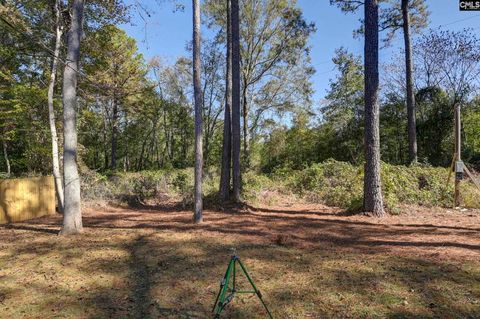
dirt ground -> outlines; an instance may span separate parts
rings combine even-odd
[[[221,278],[227,266],[231,247],[235,248],[261,291],[275,318],[480,318],[480,212],[428,208],[404,207],[401,215],[378,219],[362,216],[347,216],[340,210],[319,205],[285,204],[281,206],[210,209],[205,210],[203,225],[192,225],[192,213],[175,202],[162,205],[137,208],[107,206],[93,206],[84,209],[84,234],[71,237],[57,236],[62,216],[47,217],[0,227],[0,318],[212,318],[211,311]],[[254,297],[246,295],[234,299],[225,312],[223,318],[267,318],[259,302]],[[239,278],[239,284],[246,285],[245,279]]]

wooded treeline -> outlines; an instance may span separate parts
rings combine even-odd
[[[234,123],[227,121],[234,115],[230,94],[240,101],[241,169],[267,172],[300,168],[331,158],[357,164],[365,162],[364,135],[378,125],[380,160],[395,164],[427,163],[437,166],[450,165],[453,148],[453,110],[459,104],[463,112],[463,160],[480,166],[480,96],[478,90],[480,67],[480,41],[472,30],[456,31],[427,29],[429,13],[424,0],[369,1],[332,0],[331,4],[346,12],[372,10],[372,21],[366,20],[354,34],[366,37],[366,57],[372,57],[372,66],[344,48],[339,48],[333,58],[336,71],[324,100],[319,103],[313,101],[312,77],[316,71],[311,62],[309,40],[316,27],[306,19],[294,0],[249,0],[233,1],[239,8],[239,90],[231,89],[236,64],[229,65],[228,39],[232,37],[228,27],[232,20],[228,4],[231,0],[207,0],[197,4],[202,12],[202,22],[215,36],[201,38],[199,85],[201,92],[197,97],[203,121],[203,164],[220,168],[232,165],[232,155],[225,152],[225,138],[233,133]],[[128,36],[118,25],[127,22],[137,8],[125,5],[121,0],[108,1],[85,1],[79,67],[75,72],[78,78],[76,121],[80,170],[111,171],[133,171],[192,167],[195,159],[193,64],[191,56],[178,58],[174,63],[167,63],[159,56],[147,61],[138,50],[135,39]],[[50,174],[57,167],[59,178],[63,151],[65,127],[64,115],[65,95],[64,91],[68,44],[74,17],[75,2],[58,0],[0,0],[0,136],[3,154],[0,169],[5,175]],[[403,32],[403,45],[390,63],[378,65],[378,45],[391,45],[398,32]],[[379,90],[367,91],[368,84],[377,85],[365,73],[369,70],[373,76],[380,73]],[[365,103],[378,105],[378,110],[367,114]],[[379,124],[368,122],[372,115],[379,118]],[[55,135],[60,140],[56,151]]]

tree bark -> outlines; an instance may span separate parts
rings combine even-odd
[[[104,164],[104,168],[106,171],[109,167],[108,154],[108,146],[107,129],[108,125],[107,120],[107,115],[106,110],[103,115],[103,148]]]
[[[410,21],[408,5],[409,0],[402,0],[401,5],[403,21],[403,29],[405,48],[406,79],[406,83],[408,127],[409,153],[409,160],[411,164],[417,162],[417,144],[416,121],[416,111],[413,78],[413,66],[411,42],[410,29]]]
[[[5,160],[7,172],[7,177],[10,177],[11,173],[11,168],[10,161],[8,156],[7,145],[5,138],[2,140],[3,150],[4,160]]]
[[[232,43],[232,145],[233,167],[232,173],[233,181],[233,197],[236,202],[241,202],[241,183],[242,185],[241,177],[240,154],[241,146],[240,123],[240,58],[240,32],[239,9],[239,0],[231,0],[231,21]]]
[[[59,2],[58,0],[55,1],[56,30],[56,34],[54,51],[54,55],[52,63],[49,87],[48,88],[48,102],[49,122],[51,135],[52,151],[52,160],[53,172],[59,212],[63,214],[64,210],[64,201],[63,186],[60,169],[59,158],[58,136],[57,134],[53,100],[54,98],[54,91],[60,51],[61,45],[61,39],[63,32],[63,27],[61,26]]]
[[[243,116],[243,161],[244,169],[249,167],[250,165],[250,138],[248,120],[249,109],[248,108],[247,90],[247,86],[245,82],[244,81],[244,86],[242,96],[243,104],[242,102],[243,110],[242,114]]]
[[[64,70],[63,87],[63,101],[64,141],[64,181],[65,185],[64,192],[64,210],[63,225],[60,233],[65,235],[78,233],[83,231],[81,208],[80,183],[77,164],[77,141],[76,120],[77,98],[77,73],[79,69],[80,47],[82,32],[84,4],[84,0],[74,0],[73,5],[71,26],[68,36],[67,55],[67,59]]]
[[[200,0],[192,0],[193,10],[193,81],[194,89],[195,111],[195,174],[194,186],[195,190],[194,197],[194,222],[198,223],[202,222],[203,218],[202,177],[203,179],[203,131],[202,106],[201,77],[201,58],[200,28],[201,24],[200,5]]]
[[[117,101],[115,95],[113,99],[112,121],[112,126],[111,147],[111,168],[112,170],[116,170],[117,166],[117,135],[118,127],[117,129],[118,110],[118,106]]]
[[[460,103],[454,102],[454,122],[455,130],[454,134],[455,142],[455,163],[461,161],[461,154],[462,150],[461,143],[461,108]],[[460,207],[461,203],[460,192],[460,183],[461,183],[460,179],[455,178],[454,199],[454,207]],[[456,173],[456,168],[455,171]]]
[[[364,8],[365,10],[365,45],[364,49],[365,77],[365,158],[364,195],[364,211],[377,217],[381,217],[385,215],[383,203],[380,174],[380,145],[379,122],[379,110],[378,99],[379,87],[378,54],[379,50],[378,43],[378,4],[377,0],[366,0]]]
[[[231,178],[232,146],[231,118],[232,98],[232,43],[231,20],[231,15],[230,0],[227,0],[227,41],[226,64],[226,89],[225,102],[224,119],[223,138],[222,161],[220,185],[220,196],[221,200],[226,201],[229,199],[230,193]]]

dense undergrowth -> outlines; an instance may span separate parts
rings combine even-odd
[[[248,172],[243,175],[244,184],[243,191],[245,201],[252,203],[274,204],[275,202],[286,198],[290,198],[344,208],[354,211],[360,210],[362,205],[363,175],[363,168],[348,163],[331,160],[315,164],[302,170],[279,169],[269,175]],[[192,204],[193,184],[193,169],[169,170],[147,171],[132,173],[114,173],[103,175],[92,172],[83,175],[83,197],[90,201],[100,200],[125,202],[132,205],[145,203],[149,201],[162,201],[173,198],[182,201],[185,206]],[[410,204],[426,206],[451,206],[453,202],[453,181],[446,188],[446,180],[448,176],[448,169],[421,165],[409,166],[398,166],[382,163],[382,182],[385,204],[389,212],[395,213],[402,204]],[[462,185],[462,202],[465,207],[480,208],[480,193],[468,179]],[[219,180],[218,171],[210,169],[205,173],[204,184],[204,194],[207,201],[215,202]]]

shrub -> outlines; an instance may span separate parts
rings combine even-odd
[[[288,182],[288,186],[296,193],[304,197],[310,201],[323,203],[330,206],[347,207],[349,208],[357,206],[362,197],[363,177],[363,171],[360,169],[350,164],[333,160],[328,160],[324,162],[315,164],[299,172]]]
[[[284,176],[288,175],[293,176],[286,182],[290,189],[309,201],[356,210],[361,209],[363,200],[363,168],[354,166],[348,163],[328,160],[322,163],[314,164],[300,171],[289,174],[282,170],[280,175]],[[382,163],[381,179],[385,205],[388,211],[394,212],[399,204],[413,204],[427,206],[450,206],[453,201],[453,181],[446,188],[446,181],[448,174],[448,169],[428,166],[426,165],[398,166]],[[463,205],[467,207],[480,208],[480,193],[469,180],[462,183],[462,193]]]
[[[320,163],[314,164],[302,170],[279,169],[269,176],[249,171],[243,174],[243,197],[246,202],[272,204],[294,196],[310,202],[321,203],[357,211],[362,208],[363,198],[363,168],[348,163],[330,160]],[[131,203],[143,203],[147,200],[165,200],[165,196],[180,199],[185,206],[192,204],[194,192],[193,169],[147,171],[128,173],[113,173],[102,175],[94,171],[82,172],[82,197],[87,200],[98,200],[121,201]],[[382,163],[382,170],[381,174],[384,199],[387,210],[394,214],[400,204],[411,204],[427,206],[451,206],[453,199],[453,180],[446,190],[445,185],[449,169],[431,167],[426,165],[398,166]],[[206,201],[217,200],[219,173],[217,169],[205,168],[203,190]],[[464,181],[462,187],[463,205],[467,207],[480,208],[480,193],[471,182]]]

